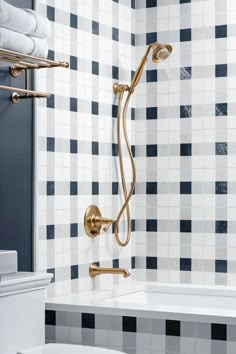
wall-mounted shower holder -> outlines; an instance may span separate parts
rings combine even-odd
[[[86,233],[89,237],[94,238],[100,234],[102,226],[104,225],[103,230],[105,233],[114,222],[115,221],[113,219],[103,218],[99,208],[98,207],[94,205],[90,205],[86,210],[84,217],[84,228]]]
[[[13,103],[17,103],[20,100],[28,99],[33,98],[48,98],[51,94],[32,90],[29,89],[29,81],[28,74],[29,70],[35,69],[48,68],[59,67],[68,68],[70,63],[66,62],[52,61],[53,60],[44,59],[25,54],[0,48],[0,61],[10,62],[14,65],[9,67],[9,71],[12,77],[16,78],[20,76],[23,71],[25,75],[25,88],[20,88],[0,85],[0,89],[7,90],[12,92],[11,99]]]

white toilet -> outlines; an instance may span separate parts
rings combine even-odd
[[[59,344],[49,344],[45,345],[45,290],[52,278],[52,274],[30,273],[22,273],[20,272],[0,277],[0,354],[109,354],[122,353],[107,349],[75,345]]]

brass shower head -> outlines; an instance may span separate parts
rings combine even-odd
[[[134,90],[138,83],[141,77],[143,70],[148,59],[149,52],[150,52],[152,48],[153,52],[152,57],[153,62],[158,63],[162,62],[163,61],[169,57],[172,52],[172,46],[168,44],[162,44],[155,42],[156,43],[151,43],[148,47],[145,54],[140,63],[135,73],[131,82],[130,89],[131,92],[134,92]]]
[[[153,62],[158,63],[162,62],[163,61],[169,57],[172,52],[172,46],[167,44],[152,43],[153,52],[152,57]]]

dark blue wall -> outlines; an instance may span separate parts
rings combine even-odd
[[[33,105],[31,100],[26,100],[13,105],[9,98],[11,93],[0,89],[0,249],[12,249],[18,251],[18,260],[19,270],[29,271],[32,270],[32,240],[33,188],[32,178],[33,164]],[[9,74],[9,66],[5,63],[0,63],[0,79],[1,85],[7,85],[20,87],[24,87],[24,75],[16,79],[12,78]],[[32,0],[8,0],[8,2],[16,6],[26,8],[32,8]]]

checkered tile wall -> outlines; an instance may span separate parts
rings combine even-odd
[[[236,2],[232,0],[227,1],[215,0],[136,0],[136,64],[144,52],[147,44],[156,41],[173,44],[173,53],[167,61],[157,66],[149,59],[146,74],[136,92],[136,105],[135,144],[138,181],[136,191],[136,256],[137,278],[143,280],[209,284],[222,284],[235,285],[236,281],[236,221],[236,200],[235,196],[236,176],[236,114],[235,93],[236,81],[235,77],[236,47]]]
[[[131,242],[125,249],[119,250],[111,231],[93,240],[86,236],[83,226],[84,211],[91,204],[97,204],[105,217],[116,217],[121,203],[117,159],[117,147],[115,133],[117,103],[112,91],[112,84],[117,81],[130,82],[132,68],[135,64],[134,55],[134,10],[130,0],[117,1],[105,0],[98,1],[86,0],[72,1],[38,0],[38,10],[51,21],[52,33],[49,43],[50,49],[49,57],[56,60],[70,61],[70,69],[43,70],[38,73],[37,84],[40,89],[52,93],[47,102],[39,101],[37,108],[37,127],[36,142],[37,146],[36,221],[36,270],[54,273],[55,277],[49,289],[49,296],[52,296],[91,289],[94,285],[88,274],[90,262],[99,262],[101,266],[119,266],[131,269],[134,265],[133,252]],[[122,277],[106,276],[95,279],[95,287],[106,286],[125,281]],[[134,110],[134,100],[128,112],[128,127],[130,135],[134,128],[133,114]],[[128,170],[128,159],[125,157],[125,165]],[[134,139],[134,133],[130,139]]]
[[[62,69],[40,72],[39,87],[53,93],[46,105],[41,101],[38,107],[37,152],[37,244],[36,265],[38,270],[47,270],[55,274],[55,281],[50,288],[49,295],[58,295],[72,291],[85,290],[92,288],[92,283],[88,276],[88,266],[91,261],[97,261],[106,266],[118,265],[136,269],[137,280],[236,285],[236,244],[235,240],[236,190],[236,142],[235,66],[236,58],[236,6],[234,0],[138,0],[66,1],[40,0],[40,12],[47,15],[52,22],[53,32],[50,43],[50,58],[70,61],[70,70]],[[133,99],[129,113],[129,129],[136,158],[138,180],[133,200],[132,223],[135,234],[129,247],[121,250],[116,246],[110,232],[93,241],[86,237],[83,228],[83,217],[86,207],[92,203],[98,204],[105,216],[115,216],[120,202],[116,160],[117,146],[114,137],[116,105],[111,89],[112,85],[116,80],[128,82],[148,44],[154,41],[172,43],[173,53],[169,59],[157,66],[150,59]],[[95,282],[95,287],[124,280],[102,277]]]

